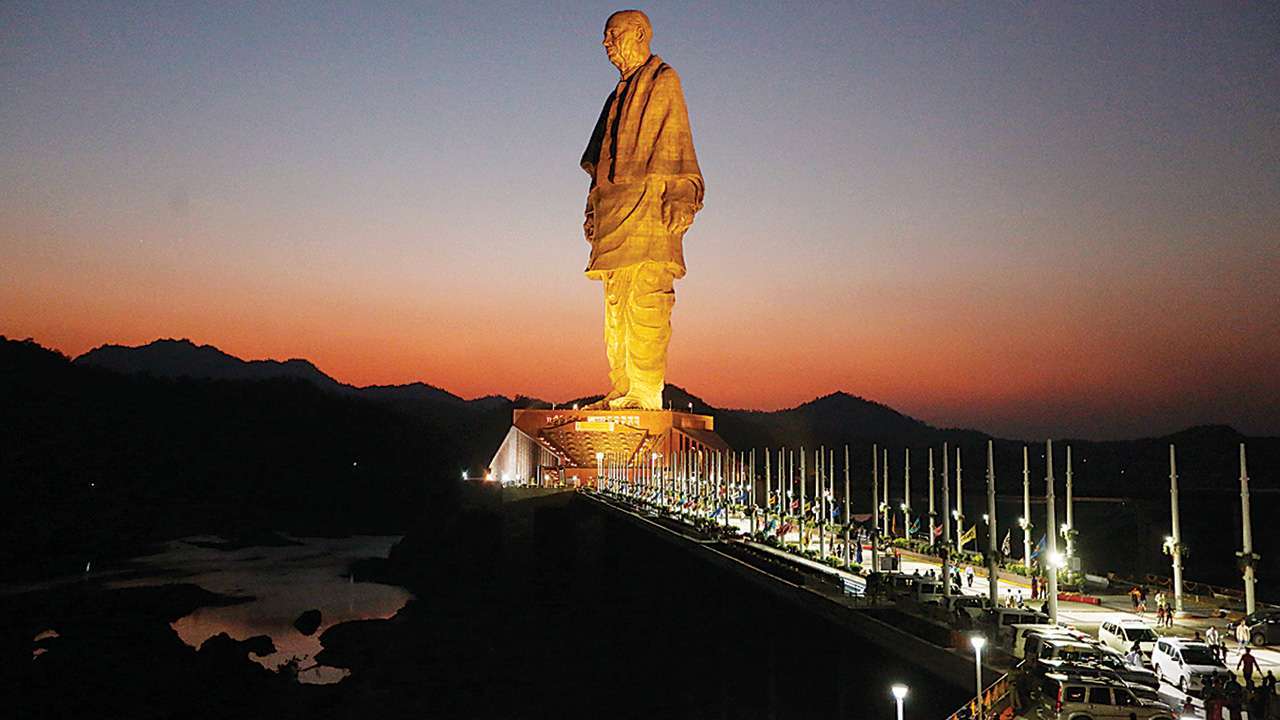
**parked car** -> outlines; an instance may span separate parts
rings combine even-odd
[[[964,612],[972,619],[976,621],[982,619],[992,607],[988,595],[953,595],[948,599],[943,601],[944,608],[950,613],[958,611]]]
[[[1049,624],[1048,615],[1035,611],[1012,608],[991,608],[986,612],[985,621],[992,628],[994,636],[999,640],[1007,644],[1011,641],[1013,634],[1012,626],[1020,624]]]
[[[1103,651],[1097,661],[1101,665],[1110,669],[1117,673],[1130,685],[1142,685],[1157,690],[1160,686],[1160,681],[1155,672],[1145,667],[1140,667],[1128,664],[1123,656],[1107,647],[1103,646]]]
[[[1098,638],[1101,643],[1121,653],[1128,653],[1134,642],[1138,642],[1140,651],[1148,662],[1152,651],[1159,637],[1154,627],[1143,620],[1124,620],[1103,622],[1099,627]]]
[[[1152,654],[1152,662],[1157,676],[1163,681],[1174,685],[1184,693],[1192,694],[1202,691],[1205,679],[1214,676],[1228,676],[1232,674],[1207,644],[1172,638],[1161,638],[1157,643]]]
[[[1274,610],[1267,610],[1253,613],[1242,619],[1237,625],[1243,625],[1247,631],[1246,635],[1250,643],[1259,647],[1267,645],[1280,644],[1280,611]]]
[[[1036,658],[1042,661],[1064,661],[1070,663],[1089,662],[1098,660],[1102,655],[1102,651],[1100,647],[1089,642],[1070,638],[1057,637],[1037,639],[1033,637],[1028,640],[1027,647],[1027,653],[1033,652],[1033,644],[1037,643],[1034,650]]]
[[[1088,636],[1066,627],[1054,625],[1019,625],[1013,626],[1013,637],[1012,654],[1018,658],[1036,658],[1040,656],[1043,644],[1051,640],[1078,641],[1088,641]]]
[[[1143,687],[1153,690],[1158,690],[1161,684],[1155,673],[1149,670],[1128,665],[1123,660],[1104,649],[1096,658],[1059,660],[1042,659],[1037,662],[1047,671],[1074,672],[1101,676],[1124,682],[1129,687]]]
[[[1046,673],[1039,685],[1037,706],[1034,716],[1040,720],[1173,720],[1173,714],[1163,704],[1148,704],[1139,699],[1129,688],[1106,679],[1057,673]]]
[[[1161,700],[1157,682],[1155,687],[1141,684],[1125,682],[1121,676],[1110,669],[1096,664],[1080,665],[1070,665],[1058,660],[1038,662],[1034,666],[1038,670],[1037,679],[1049,673],[1056,673],[1072,679],[1087,678],[1102,680],[1118,687],[1128,688],[1144,705],[1153,705],[1168,711],[1171,716],[1179,717],[1169,704]]]
[[[944,590],[942,581],[923,576],[914,579],[914,586],[915,600],[920,603],[938,604],[942,602],[944,598]]]

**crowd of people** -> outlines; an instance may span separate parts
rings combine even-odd
[[[1255,684],[1254,675],[1257,669],[1256,661],[1247,648],[1236,667],[1243,670],[1246,683],[1242,686],[1233,674],[1224,678],[1212,677],[1206,680],[1202,695],[1207,720],[1223,720],[1228,717],[1232,720],[1238,720],[1244,717],[1242,711],[1247,710],[1250,720],[1268,720],[1276,707],[1275,696],[1276,680],[1273,673],[1269,671]]]

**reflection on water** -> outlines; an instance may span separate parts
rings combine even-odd
[[[222,541],[215,537],[193,537],[167,543],[162,552],[134,560],[143,570],[142,577],[109,583],[111,587],[149,586],[173,582],[190,582],[218,594],[255,597],[252,602],[222,607],[203,607],[171,624],[182,641],[196,648],[220,632],[237,641],[267,634],[277,651],[267,656],[248,656],[272,671],[295,659],[301,683],[334,683],[347,676],[348,670],[317,665],[313,658],[322,648],[319,637],[326,628],[345,621],[389,618],[405,605],[411,594],[401,588],[384,584],[356,582],[348,573],[352,560],[370,557],[385,557],[398,536],[357,536],[345,538],[289,538],[300,544],[281,547],[252,547],[236,550],[220,550],[191,544]],[[321,627],[308,637],[292,626],[301,613],[314,608],[322,613]]]

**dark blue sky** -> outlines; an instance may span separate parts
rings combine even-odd
[[[1162,432],[1197,422],[1229,422],[1251,432],[1280,433],[1280,92],[1280,8],[1277,4],[1103,3],[885,4],[746,3],[647,4],[656,50],[681,73],[708,190],[707,205],[687,239],[690,276],[679,284],[670,378],[722,405],[778,407],[840,388],[882,401],[927,420],[1013,434],[1133,435]],[[590,3],[7,3],[0,5],[0,333],[36,338],[74,354],[101,343],[186,335],[250,357],[307,356],[341,379],[361,383],[426,380],[467,395],[522,392],[556,399],[600,390],[599,288],[580,276],[587,252],[579,231],[586,177],[575,164],[615,75],[598,43],[604,19],[619,6]]]

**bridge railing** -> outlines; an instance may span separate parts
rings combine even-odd
[[[1005,674],[985,689],[980,699],[981,706],[977,697],[970,699],[965,705],[949,716],[946,720],[1011,720],[1015,717],[1014,698],[1014,685],[1009,674]]]

